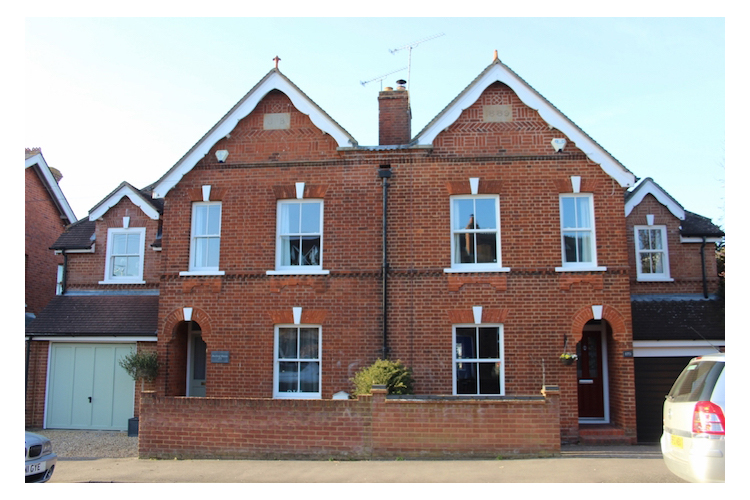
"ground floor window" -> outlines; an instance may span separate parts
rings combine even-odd
[[[454,345],[453,376],[454,395],[504,395],[503,338],[503,330],[502,325],[487,326],[462,326],[456,325],[453,330]]]
[[[274,398],[321,398],[320,382],[321,376],[321,328],[317,326],[277,326],[275,329]]]

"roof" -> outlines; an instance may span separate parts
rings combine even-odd
[[[276,68],[270,71],[162,177],[155,183],[153,194],[154,198],[163,198],[210,150],[218,141],[225,137],[234,129],[238,122],[250,114],[260,101],[272,90],[278,90],[284,93],[290,99],[297,110],[309,116],[314,125],[324,132],[330,135],[337,143],[339,147],[351,147],[357,145],[357,141],[285,76]]]
[[[59,171],[52,169],[48,166],[39,148],[25,149],[25,168],[37,167],[41,180],[49,192],[53,202],[63,218],[67,219],[67,223],[73,223],[78,220],[63,193],[53,172],[55,170],[59,175]]]
[[[655,197],[657,201],[663,205],[677,218],[682,221],[680,227],[680,233],[682,237],[701,237],[720,238],[724,236],[724,232],[708,218],[686,210],[665,190],[651,178],[644,179],[632,190],[625,194],[625,213],[626,217],[631,213],[633,209],[641,203],[646,196],[650,194]]]
[[[593,161],[601,166],[604,171],[613,178],[623,187],[633,186],[636,181],[635,175],[626,168],[559,110],[508,67],[497,58],[481,73],[413,139],[412,144],[422,146],[431,144],[437,135],[455,122],[463,111],[475,103],[487,87],[498,81],[509,86],[524,104],[536,110],[547,123],[564,134]]]
[[[150,197],[150,192],[146,193],[147,189],[142,191],[137,189],[127,182],[122,182],[118,187],[89,211],[89,219],[94,220],[101,218],[107,211],[118,203],[121,199],[125,197],[129,198],[131,202],[137,206],[149,217],[154,220],[158,220],[163,208],[163,201],[159,199],[158,203]]]
[[[30,325],[26,325],[26,335],[65,336],[156,336],[157,332],[159,295],[96,295],[74,296],[63,295],[54,297]]]
[[[639,297],[632,301],[633,341],[652,340],[721,340],[725,339],[724,306],[724,301],[716,299],[688,298],[651,298]]]
[[[95,242],[95,231],[96,223],[87,217],[77,222],[66,227],[64,231],[50,248],[53,250],[81,250],[90,249]]]

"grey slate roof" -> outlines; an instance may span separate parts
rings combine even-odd
[[[685,210],[685,220],[681,223],[680,235],[687,237],[694,236],[719,237],[723,237],[725,233],[708,218]]]
[[[54,297],[49,303],[26,328],[26,335],[65,336],[156,336],[157,328],[159,295],[104,295],[70,296],[63,295]]]
[[[95,241],[94,239],[95,233],[95,222],[85,217],[77,222],[66,227],[64,231],[50,248],[53,250],[76,250],[89,249]]]
[[[721,340],[725,339],[724,301],[716,299],[671,299],[648,298],[632,301],[633,340],[703,340],[703,338],[711,340]]]

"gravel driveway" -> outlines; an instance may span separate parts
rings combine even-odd
[[[52,430],[47,429],[28,429],[29,431],[49,438],[52,442],[53,452],[57,454],[59,459],[63,460],[107,458],[119,458],[138,457],[138,437],[128,437],[127,432],[113,431]]]

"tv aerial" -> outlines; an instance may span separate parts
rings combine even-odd
[[[383,87],[382,82],[385,78],[386,77],[390,75],[407,69],[407,67],[404,67],[397,70],[395,70],[375,78],[365,81],[360,81],[361,85],[364,86],[369,83],[376,81],[379,81],[381,84],[381,92]]]
[[[412,49],[416,48],[420,44],[439,37],[444,36],[444,33],[438,33],[440,34],[433,35],[394,49],[389,49],[392,55],[399,51],[408,49],[408,63],[407,70],[408,68],[407,79],[407,88],[410,87],[411,81],[410,75],[411,67],[411,55]]]

